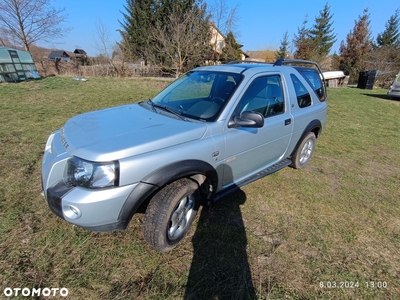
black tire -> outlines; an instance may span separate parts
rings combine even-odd
[[[143,224],[143,230],[144,240],[160,252],[168,252],[178,245],[187,234],[191,225],[195,219],[199,207],[200,199],[197,183],[187,178],[183,178],[172,183],[166,186],[157,193],[151,200],[146,211]]]
[[[316,144],[316,137],[314,133],[313,132],[309,132],[302,141],[296,150],[292,157],[292,162],[291,167],[295,168],[296,169],[301,169],[305,167],[307,165],[311,158],[314,152]]]

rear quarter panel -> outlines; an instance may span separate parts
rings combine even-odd
[[[288,98],[289,104],[294,121],[294,125],[292,139],[288,149],[288,153],[292,153],[307,127],[311,123],[315,120],[320,120],[322,127],[320,133],[324,127],[326,123],[327,107],[327,102],[326,100],[322,102],[319,99],[317,95],[307,82],[296,70],[290,73],[294,74],[303,84],[307,89],[311,97],[312,101],[312,105],[304,108],[300,108],[297,99],[296,92],[294,88],[293,83],[291,79],[290,74],[287,74],[286,78],[288,93]]]

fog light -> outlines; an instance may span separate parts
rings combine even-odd
[[[81,217],[81,213],[79,209],[77,207],[73,206],[64,206],[63,208],[63,212],[66,217],[70,219],[77,219]]]

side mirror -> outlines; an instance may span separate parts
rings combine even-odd
[[[233,127],[245,127],[256,128],[260,128],[264,126],[264,118],[262,114],[258,112],[252,111],[243,111],[240,116],[233,117],[229,122],[228,127],[232,128]]]

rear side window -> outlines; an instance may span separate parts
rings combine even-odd
[[[292,74],[291,73],[291,78],[293,83],[297,98],[297,101],[300,108],[304,108],[310,106],[312,102],[311,97],[311,96],[306,88],[301,82],[296,75]]]
[[[303,76],[313,89],[317,95],[320,101],[325,101],[325,92],[319,73],[314,71],[307,70],[301,71],[303,70],[298,70],[302,76]]]

